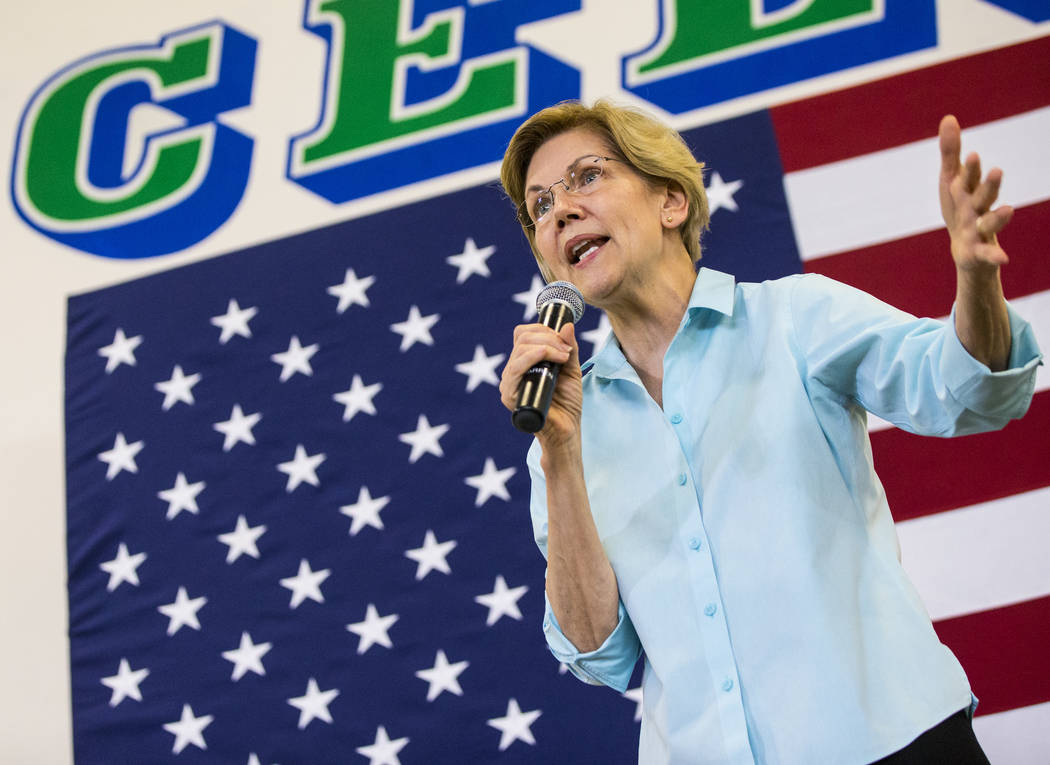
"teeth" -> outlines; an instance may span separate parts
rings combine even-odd
[[[589,256],[598,249],[597,245],[591,245],[585,252],[579,255],[576,262],[579,263],[586,259]]]

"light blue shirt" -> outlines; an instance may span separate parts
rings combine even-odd
[[[599,649],[581,654],[562,633],[548,603],[543,624],[550,649],[579,679],[625,691],[640,652],[645,655],[640,763],[868,763],[902,748],[924,731],[972,702],[969,684],[957,659],[937,638],[926,611],[900,565],[898,543],[885,495],[872,465],[865,410],[912,432],[948,436],[998,428],[1027,411],[1041,355],[1028,324],[1010,310],[1013,337],[1009,370],[994,374],[964,351],[950,323],[913,317],[849,287],[812,274],[737,286],[730,275],[701,268],[680,327],[664,357],[663,409],[653,401],[612,337],[585,367],[582,427],[584,470],[591,511],[620,590],[619,624]],[[546,493],[537,441],[529,453],[534,534],[546,557]]]

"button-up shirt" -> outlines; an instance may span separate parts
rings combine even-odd
[[[581,654],[562,632],[548,603],[543,624],[549,647],[579,678],[625,691],[639,654],[645,653],[640,763],[866,763],[896,751],[951,714],[972,704],[968,680],[954,655],[938,640],[924,607],[901,567],[893,521],[872,462],[866,410],[912,432],[945,436],[995,429],[1026,412],[1041,357],[1029,325],[1010,309],[1012,344],[1008,370],[994,373],[966,353],[949,322],[915,318],[855,289],[812,274],[757,284],[736,284],[730,275],[701,268],[680,326],[664,357],[663,408],[650,397],[613,336],[585,366],[582,435],[584,473],[591,512],[619,587],[619,623],[600,648]],[[547,554],[546,492],[537,441],[527,456],[532,478],[532,517],[537,544]]]

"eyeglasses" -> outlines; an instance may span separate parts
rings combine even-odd
[[[575,194],[589,194],[599,186],[604,173],[604,163],[609,160],[620,161],[616,158],[597,155],[590,155],[579,158],[567,168],[565,176],[549,186],[546,190],[538,192],[534,197],[526,199],[519,207],[519,217],[534,227],[545,219],[554,207],[555,201],[555,186],[562,185],[567,192]]]

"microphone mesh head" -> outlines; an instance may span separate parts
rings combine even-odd
[[[573,322],[577,323],[583,317],[585,306],[582,295],[576,286],[566,281],[557,281],[549,284],[541,290],[537,297],[536,306],[538,311],[551,302],[561,302],[568,305],[573,314]]]

